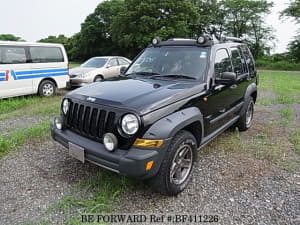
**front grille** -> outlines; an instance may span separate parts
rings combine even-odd
[[[66,123],[68,128],[80,134],[93,139],[101,140],[104,134],[108,132],[114,133],[116,118],[116,113],[100,107],[98,105],[96,106],[86,105],[79,103],[74,102],[70,102],[68,113],[66,117]]]

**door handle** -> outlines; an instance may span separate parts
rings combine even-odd
[[[236,86],[238,85],[234,84],[230,86],[230,89],[236,89],[238,87]]]

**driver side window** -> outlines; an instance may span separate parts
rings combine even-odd
[[[225,49],[221,49],[216,52],[214,67],[215,75],[216,78],[222,78],[222,74],[225,72],[233,72],[231,61],[227,50]]]

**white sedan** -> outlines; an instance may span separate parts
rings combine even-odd
[[[127,67],[132,61],[124,57],[114,56],[105,56],[103,57],[95,57],[91,58],[78,67],[69,70],[70,82],[69,86],[83,86],[89,83],[100,81],[107,78],[115,77],[120,75],[120,67]]]

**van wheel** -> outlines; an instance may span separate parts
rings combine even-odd
[[[154,189],[162,194],[171,196],[176,195],[184,190],[188,184],[191,177],[193,167],[197,152],[197,143],[195,138],[189,131],[182,130],[176,134],[169,146],[164,159],[158,172],[154,177],[149,180]]]
[[[98,75],[94,78],[94,82],[101,82],[103,79],[104,78],[100,75]]]
[[[254,108],[254,102],[252,97],[249,97],[245,103],[247,108],[246,109],[246,110],[237,122],[236,125],[238,127],[239,131],[245,131],[247,130],[251,127],[253,118]]]
[[[49,80],[45,80],[44,82],[43,80],[39,86],[38,93],[41,96],[45,97],[49,97],[54,95],[56,91],[56,87],[54,83],[55,82],[53,82]]]

